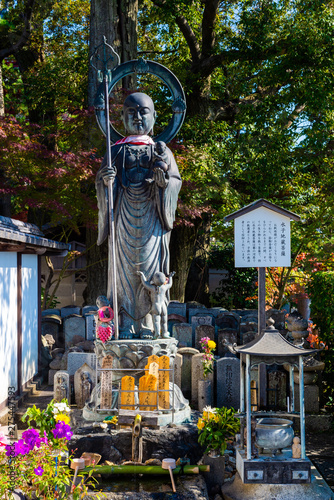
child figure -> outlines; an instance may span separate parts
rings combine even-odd
[[[140,275],[143,286],[149,291],[151,298],[151,309],[150,313],[152,314],[155,338],[160,337],[160,333],[163,338],[169,337],[167,307],[168,303],[166,293],[172,286],[172,278],[176,272],[172,272],[167,276],[161,272],[156,272],[153,276],[151,282],[147,281],[143,272],[137,270],[137,274]]]
[[[154,154],[154,168],[159,168],[166,172],[169,170],[169,163],[170,161],[168,156],[166,152],[166,145],[163,141],[159,141],[155,143]]]

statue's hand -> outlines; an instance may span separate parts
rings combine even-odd
[[[166,188],[169,182],[164,173],[162,169],[158,168],[156,168],[153,173],[153,179],[156,183],[157,186],[161,188]]]
[[[116,176],[116,165],[114,164],[109,168],[108,165],[106,165],[102,168],[100,172],[103,178],[104,184],[108,186],[108,182],[111,181],[113,182]]]
[[[177,272],[173,271],[169,274],[169,277],[173,277],[176,273]]]
[[[138,270],[137,269],[136,274],[143,277],[145,281],[145,277],[144,273]]]

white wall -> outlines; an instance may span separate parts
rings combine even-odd
[[[17,252],[0,252],[0,403],[6,400],[9,385],[17,387],[17,368],[16,364],[17,350]]]
[[[38,309],[40,306],[40,300],[38,296],[38,256],[34,255],[22,254],[22,269],[21,273],[22,279],[22,385],[29,380],[38,372]]]

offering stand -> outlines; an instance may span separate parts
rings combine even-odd
[[[259,336],[254,341],[242,346],[233,346],[233,352],[240,354],[240,411],[237,416],[241,418],[241,436],[240,443],[237,448],[237,468],[243,483],[292,484],[309,483],[311,479],[311,462],[306,456],[305,443],[304,378],[303,357],[315,353],[314,349],[304,349],[290,343],[271,325]],[[277,364],[288,364],[290,377],[290,394],[287,400],[287,412],[274,412],[252,411],[251,402],[251,368],[262,363],[266,365]],[[290,429],[289,420],[284,420],[284,417],[300,418],[300,458],[293,458],[291,449],[293,433]],[[293,371],[295,366],[299,369],[300,385],[300,412],[295,412],[294,401],[294,392]],[[265,426],[268,430],[265,438],[267,453],[263,452],[263,438],[259,424],[254,421],[261,417],[270,417],[272,421],[272,426],[269,418],[265,418]],[[244,439],[245,421],[246,419],[246,450]]]

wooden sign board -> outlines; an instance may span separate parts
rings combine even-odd
[[[235,267],[289,267],[291,263],[290,232],[290,218],[265,207],[261,207],[244,214],[234,219],[235,247]]]

